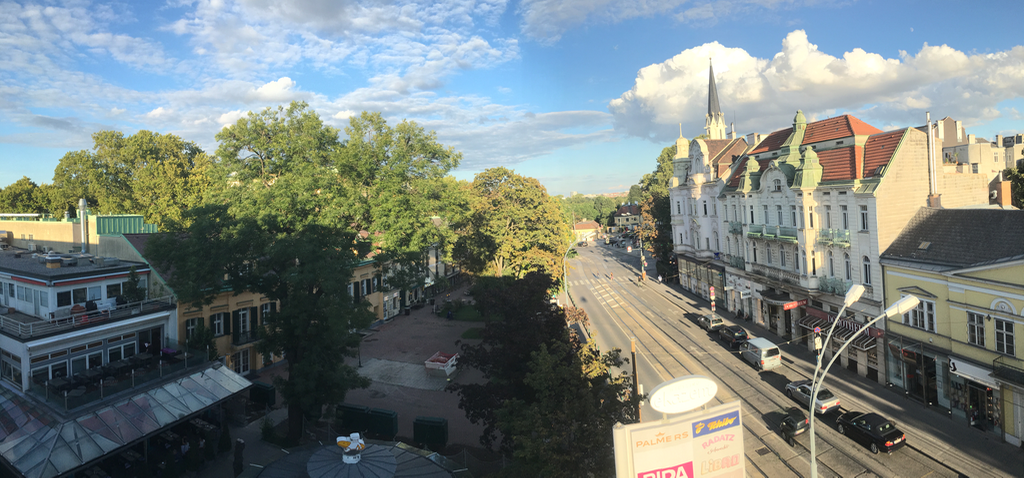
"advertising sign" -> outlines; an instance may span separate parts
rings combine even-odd
[[[783,310],[789,310],[794,309],[801,306],[805,306],[807,303],[807,299],[801,299],[801,300],[789,302],[783,305]]]
[[[736,401],[705,410],[696,411],[668,419],[626,425],[618,424],[613,429],[616,469],[616,478],[681,478],[718,477],[741,478],[745,476],[745,465],[740,402]]]

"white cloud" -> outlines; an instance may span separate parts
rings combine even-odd
[[[708,58],[713,58],[720,101],[728,123],[735,121],[737,132],[768,132],[786,127],[797,109],[802,109],[810,120],[850,112],[870,123],[903,125],[923,123],[925,109],[939,116],[951,116],[964,121],[967,126],[991,120],[1001,115],[996,107],[1001,101],[1024,96],[1024,46],[989,54],[966,54],[946,45],[936,46],[924,45],[917,54],[901,53],[899,58],[889,58],[857,48],[838,57],[821,51],[809,41],[803,30],[790,32],[782,42],[780,51],[770,59],[754,58],[742,49],[727,47],[715,42],[688,49],[666,61],[640,69],[632,89],[609,103],[617,129],[631,135],[659,141],[671,141],[678,133],[678,123],[684,123],[684,135],[695,136],[703,131],[707,100]]]
[[[298,97],[292,90],[296,83],[288,77],[283,77],[277,80],[267,83],[254,90],[252,97],[254,100],[262,102],[279,103],[286,103]]]

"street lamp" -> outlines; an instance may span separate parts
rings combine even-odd
[[[817,367],[815,375],[816,381],[812,382],[812,393],[809,406],[810,412],[810,434],[811,478],[817,478],[817,468],[814,427],[814,408],[818,393],[822,383],[829,370],[836,360],[857,336],[879,320],[901,315],[915,308],[920,302],[916,296],[908,295],[897,301],[885,310],[882,314],[866,323],[863,327],[850,336],[833,356],[819,378],[817,378]],[[820,368],[821,359],[819,354],[818,364]],[[829,337],[832,331],[830,330]]]

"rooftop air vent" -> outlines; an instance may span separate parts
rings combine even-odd
[[[918,245],[918,250],[928,250],[931,244],[930,242],[924,241],[926,242],[921,242],[919,246]]]

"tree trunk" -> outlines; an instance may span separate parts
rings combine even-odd
[[[288,442],[292,444],[298,444],[302,437],[302,421],[303,415],[300,405],[291,402],[288,406],[288,419],[289,423],[288,428]]]

